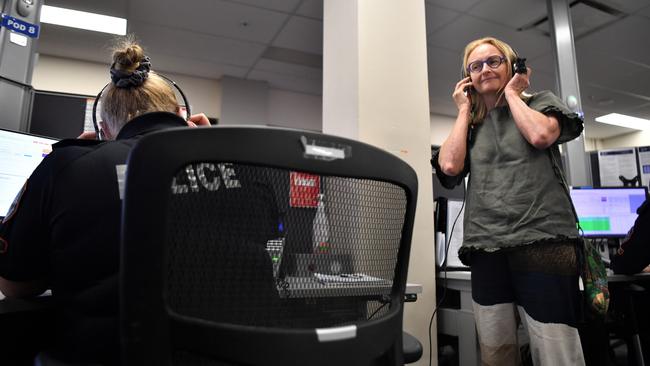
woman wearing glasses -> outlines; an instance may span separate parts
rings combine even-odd
[[[456,84],[452,95],[458,109],[458,115],[452,130],[433,161],[442,184],[449,188],[461,183],[469,173],[464,222],[464,239],[459,254],[462,261],[471,266],[474,309],[483,363],[490,365],[515,365],[521,363],[517,341],[517,313],[528,331],[534,365],[583,365],[584,361],[576,324],[581,305],[578,286],[578,266],[576,258],[577,229],[570,201],[561,184],[562,177],[558,145],[578,137],[583,129],[581,117],[569,110],[552,92],[526,93],[532,71],[515,73],[513,65],[517,56],[511,47],[498,39],[489,37],[473,41],[466,46],[463,58],[463,78]]]

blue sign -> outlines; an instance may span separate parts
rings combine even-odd
[[[2,23],[1,25],[14,32],[23,34],[29,37],[33,38],[37,38],[39,34],[39,26],[34,24],[29,23],[19,19],[9,16],[5,14],[2,14]]]

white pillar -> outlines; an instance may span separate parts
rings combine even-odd
[[[432,180],[430,161],[430,133],[425,16],[425,1],[381,0],[326,0],[324,4],[323,108],[323,132],[355,139],[383,148],[402,158],[414,168],[418,175],[419,186],[417,208],[411,251],[408,282],[423,284],[423,292],[415,303],[405,303],[404,329],[419,339],[425,350],[419,365],[428,364],[428,325],[435,303],[435,279]],[[436,323],[432,327],[433,359],[436,360]]]

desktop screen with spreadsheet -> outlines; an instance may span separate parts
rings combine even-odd
[[[45,156],[52,150],[52,145],[58,140],[19,132],[0,129],[0,169],[0,218],[4,217],[7,213],[18,192],[20,191],[27,179]]]
[[[633,225],[637,217],[636,209],[645,201],[647,194],[647,187],[602,187],[598,188],[571,188],[571,198],[574,205],[585,237],[624,237]]]

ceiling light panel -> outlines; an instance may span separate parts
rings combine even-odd
[[[41,11],[40,23],[45,23],[80,29],[119,35],[125,35],[127,30],[127,19],[75,10],[45,5],[43,5]]]

